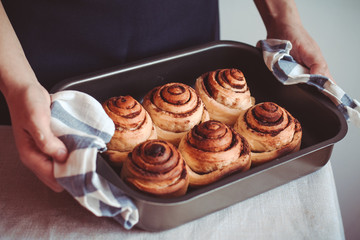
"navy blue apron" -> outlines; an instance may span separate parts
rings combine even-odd
[[[119,65],[144,58],[220,39],[219,38],[218,0],[94,0],[3,0],[2,2],[10,20],[21,43],[28,60],[41,84],[49,90],[57,82],[67,78]],[[3,119],[4,112],[1,110],[0,118]],[[2,99],[0,99],[0,105],[4,105]]]

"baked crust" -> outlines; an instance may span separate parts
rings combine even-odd
[[[194,89],[187,85],[182,83],[169,83],[155,88],[148,92],[144,98],[143,103],[144,108],[148,111],[156,127],[158,138],[170,142],[177,147],[182,137],[194,126],[199,123],[209,119],[208,113],[201,99],[199,98]]]
[[[117,97],[113,97],[103,102],[102,105],[105,111],[115,124],[115,132],[111,140],[107,145],[108,150],[104,153],[113,165],[120,166],[127,156],[128,153],[131,152],[136,145],[149,139],[153,139],[157,138],[156,130],[149,115],[139,102],[130,96],[121,96]]]
[[[302,129],[299,121],[292,116],[287,110],[272,102],[263,102],[265,103],[260,103],[250,108],[245,112],[241,113],[237,121],[234,126],[234,129],[246,138],[249,142],[252,153],[252,165],[255,166],[282,156],[300,149],[302,134]]]
[[[174,145],[165,141],[159,140],[149,140],[137,145],[125,161],[120,175],[123,180],[131,186],[139,191],[165,198],[181,196],[185,194],[187,190],[189,182],[189,178],[185,162],[182,156]]]
[[[251,95],[245,78],[242,72],[237,69],[220,69],[208,72],[196,79],[195,90],[203,101],[209,113],[211,119],[220,121],[231,126],[235,123],[238,116],[243,111],[254,105],[255,99]]]
[[[187,164],[190,177],[190,186],[197,187],[209,184],[218,180],[236,171],[245,171],[249,169],[251,164],[250,152],[250,148],[245,138],[241,136],[230,127],[223,123],[213,120],[211,120],[197,125],[182,138],[179,146],[179,150],[183,156]]]

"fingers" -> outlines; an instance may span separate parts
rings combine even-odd
[[[61,185],[57,183],[55,179],[53,180],[51,180],[43,175],[44,174],[37,174],[35,173],[39,180],[40,180],[47,186],[55,192],[61,193],[64,189]]]
[[[333,79],[330,73],[326,63],[320,62],[321,63],[316,63],[310,66],[310,74],[316,74],[324,76],[332,80],[333,82]]]
[[[67,158],[67,150],[63,142],[58,139],[52,132],[50,128],[50,124],[47,124],[41,128],[39,127],[41,126],[36,126],[32,133],[30,133],[35,141],[36,145],[40,150],[40,151],[49,156],[56,161],[61,162],[65,162]]]
[[[53,164],[50,160],[46,160],[42,162],[38,162],[38,169],[33,171],[38,178],[46,185],[54,191],[57,192],[61,192],[64,190],[62,186],[58,183],[54,177],[53,172]]]
[[[65,162],[67,158],[67,151],[66,147],[62,141],[53,134],[50,127],[50,113],[49,109],[42,111],[48,114],[32,114],[30,117],[29,125],[28,129],[29,133],[35,142],[37,147],[46,155],[50,156],[54,160],[60,162]]]
[[[304,65],[310,69],[310,74],[322,75],[330,79],[332,79],[332,77],[328,68],[327,62],[323,56],[319,46],[318,46],[316,42],[309,37],[309,39],[302,41],[296,42],[295,46],[292,52],[292,54],[296,57],[294,57],[299,63]]]
[[[298,63],[307,67],[310,69],[310,74],[314,74],[321,75],[325,76],[332,80],[333,80],[324,57],[319,46],[315,41],[308,33],[302,25],[296,27],[288,25],[281,28],[277,28],[275,32],[271,33],[271,37],[289,40],[292,44],[292,49],[290,53]]]
[[[25,136],[18,142],[19,148],[20,158],[24,164],[26,166],[46,185],[54,191],[59,192],[63,191],[62,187],[56,180],[53,174],[54,170],[53,168],[54,166],[53,161],[46,155],[40,151],[30,137]]]

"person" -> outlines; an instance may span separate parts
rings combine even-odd
[[[50,96],[48,91],[57,82],[65,78],[117,65],[166,52],[219,39],[218,0],[150,1],[146,0],[128,1],[63,1],[58,2],[15,0],[9,1],[3,0],[0,3],[0,89],[4,96],[10,113],[13,132],[20,159],[40,180],[54,191],[59,192],[63,190],[53,177],[53,160],[62,163],[66,161],[67,151],[65,145],[50,130]],[[328,67],[319,47],[303,26],[294,0],[254,0],[256,6],[266,27],[267,37],[290,40],[293,45],[292,54],[298,62],[308,67],[311,74],[321,74],[331,78]]]

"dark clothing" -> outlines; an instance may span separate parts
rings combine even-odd
[[[218,0],[129,0],[125,1],[117,0],[54,0],[50,1],[42,0],[2,0],[4,7],[22,45],[26,55],[40,83],[49,90],[57,82],[70,77],[99,70],[144,58],[220,39],[219,38]]]

